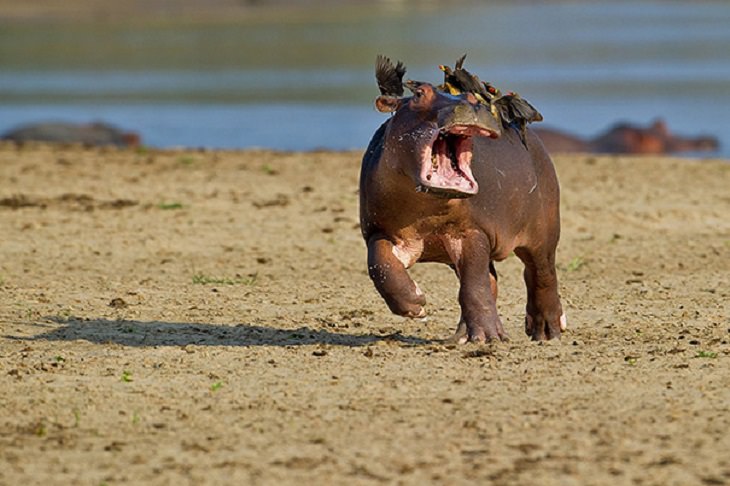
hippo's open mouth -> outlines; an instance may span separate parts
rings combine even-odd
[[[473,175],[471,168],[473,141],[473,137],[479,135],[489,137],[495,137],[494,133],[482,127],[470,125],[455,125],[436,131],[430,143],[424,147],[420,177],[420,183],[417,187],[418,192],[431,192],[435,195],[449,198],[468,197],[478,194],[479,186]]]

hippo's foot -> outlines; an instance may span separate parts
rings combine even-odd
[[[401,316],[413,319],[426,317],[426,313],[425,308],[416,304],[408,307],[401,307],[397,309],[394,313]]]
[[[528,311],[525,318],[525,332],[533,341],[549,340],[555,338],[560,338],[562,332],[567,329],[567,319],[565,313],[561,312],[553,312],[549,314],[537,313],[531,315]]]
[[[463,344],[469,342],[509,341],[509,337],[504,329],[501,321],[498,317],[490,322],[489,324],[469,327],[463,317],[459,321],[455,334],[444,340],[444,344]]]
[[[390,310],[395,314],[411,318],[420,318],[426,315],[424,307],[426,300],[425,296],[418,286],[409,276],[403,263],[396,255],[393,244],[388,240],[375,236],[368,241],[368,268],[369,274],[376,288],[384,299]]]
[[[426,311],[424,307],[426,300],[425,296],[416,283],[412,282],[413,286],[413,290],[407,288],[404,290],[401,289],[397,292],[387,294],[383,292],[383,296],[390,309],[394,314],[409,318],[422,318],[426,316]]]

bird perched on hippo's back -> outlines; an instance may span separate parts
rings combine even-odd
[[[489,105],[492,97],[488,92],[486,88],[479,78],[462,67],[466,57],[466,53],[456,61],[453,71],[448,65],[440,65],[438,68],[444,72],[444,83],[438,88],[453,95],[468,93],[474,94],[477,99],[484,104]]]
[[[519,130],[521,140],[525,145],[526,129],[528,123],[539,122],[543,120],[543,116],[539,113],[535,107],[517,93],[513,92],[512,92],[494,99],[492,103],[496,106],[501,118],[502,122],[505,126],[513,126]]]

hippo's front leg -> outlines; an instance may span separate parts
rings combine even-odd
[[[497,286],[496,281],[496,273],[490,259],[490,247],[486,235],[481,234],[462,240],[462,250],[460,258],[456,265],[456,269],[460,282],[459,301],[462,313],[457,331],[453,339],[459,342],[473,341],[480,342],[495,340],[507,340],[508,338],[497,312],[496,303]]]
[[[424,306],[426,302],[425,296],[408,274],[404,265],[395,255],[393,242],[379,236],[372,236],[368,242],[368,269],[369,275],[380,294],[384,299],[392,312],[402,316],[413,318],[426,316]]]
[[[463,315],[460,318],[455,334],[446,340],[447,343],[455,344],[454,343],[462,344],[468,341],[469,337],[466,324]],[[489,268],[489,280],[492,297],[496,303],[498,292],[498,285],[497,281],[498,279],[495,267],[492,261],[490,261]],[[452,269],[456,271],[456,268],[452,265]],[[458,271],[457,276],[458,278]]]

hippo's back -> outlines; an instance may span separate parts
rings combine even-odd
[[[61,122],[40,123],[21,126],[3,135],[2,139],[21,143],[34,141],[39,142],[64,143],[81,143],[87,145],[113,145],[120,146],[135,145],[134,140],[139,138],[134,134],[128,134],[114,127],[101,123],[83,124],[65,123]]]
[[[588,142],[576,136],[552,129],[548,128],[535,128],[534,130],[541,140],[546,149],[552,153],[564,153],[591,152],[592,148]]]

